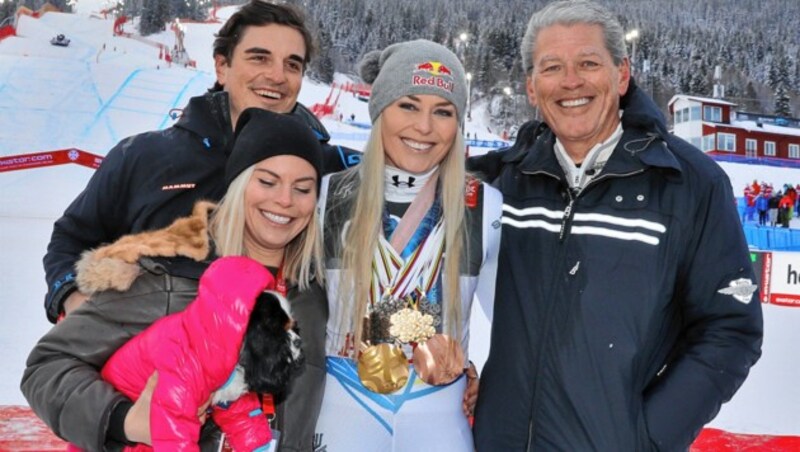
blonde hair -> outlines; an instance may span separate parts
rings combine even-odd
[[[385,152],[382,140],[382,113],[374,123],[359,166],[348,171],[345,175],[343,191],[358,184],[355,201],[351,209],[342,252],[342,269],[337,302],[340,307],[340,325],[347,325],[352,320],[353,342],[357,348],[364,333],[363,320],[367,314],[373,267],[373,251],[378,245],[378,238],[381,230],[384,206],[384,180]],[[460,126],[454,143],[440,165],[439,181],[441,189],[440,194],[444,220],[446,257],[443,272],[444,288],[442,304],[448,320],[444,326],[445,333],[452,334],[460,342],[462,311],[460,284],[460,263],[464,245],[463,236],[465,228],[464,223],[465,146]]]
[[[245,204],[244,197],[247,186],[254,172],[255,164],[243,171],[231,182],[225,194],[211,215],[210,228],[210,233],[216,247],[217,256],[248,256],[244,243],[245,221]],[[322,285],[324,278],[321,236],[318,222],[316,209],[314,209],[312,216],[306,228],[287,244],[284,251],[283,272],[284,276],[289,283],[298,285],[301,290],[308,289],[313,278]]]

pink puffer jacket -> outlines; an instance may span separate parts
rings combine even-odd
[[[226,257],[217,260],[209,266],[200,279],[197,297],[184,311],[162,318],[120,348],[103,367],[102,377],[135,402],[153,371],[158,371],[158,383],[153,395],[150,414],[150,424],[153,449],[167,451],[199,451],[198,444],[201,425],[197,416],[198,408],[206,402],[212,393],[226,382],[237,363],[248,321],[258,295],[266,289],[274,289],[275,279],[262,265],[246,257]],[[249,392],[226,408],[214,407],[212,416],[236,451],[250,451],[267,444],[271,439],[271,433],[265,416],[261,414],[259,401],[255,394]],[[133,450],[150,450],[145,446],[139,446]]]

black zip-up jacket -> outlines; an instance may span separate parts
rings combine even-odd
[[[579,194],[573,196],[554,153],[555,134],[544,124],[518,138],[526,144],[525,152],[505,152],[502,169],[495,183],[504,196],[503,224],[490,352],[482,374],[474,428],[477,451],[609,451],[686,450],[701,429],[736,392],[759,357],[762,337],[761,309],[749,256],[727,176],[712,160],[691,145],[669,134],[654,103],[634,86],[626,99],[621,140],[603,169]]]
[[[146,132],[124,139],[110,151],[83,191],[55,223],[48,249],[43,261],[48,289],[44,304],[48,319],[54,323],[63,309],[63,301],[75,290],[74,265],[82,252],[117,239],[126,234],[165,227],[176,219],[190,214],[195,201],[202,199],[218,201],[225,192],[224,167],[234,139],[227,93],[219,91],[192,98],[175,125],[163,130]],[[311,112],[298,103],[293,112],[309,125],[323,144],[325,173],[337,172],[360,162],[360,152],[328,144],[330,137],[324,127]]]

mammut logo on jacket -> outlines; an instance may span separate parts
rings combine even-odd
[[[178,190],[185,189],[191,189],[195,188],[196,184],[194,183],[182,183],[180,184],[171,184],[162,186],[161,190],[164,191]]]

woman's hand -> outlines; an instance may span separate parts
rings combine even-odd
[[[86,295],[78,291],[73,291],[65,300],[63,304],[64,314],[68,315],[87,301],[89,297]]]
[[[126,438],[130,441],[133,442],[151,445],[150,418],[150,412],[151,400],[158,381],[158,374],[156,370],[149,378],[144,389],[138,399],[133,405],[126,415],[124,422],[124,430]]]
[[[124,421],[124,430],[126,437],[129,441],[143,444],[152,445],[150,427],[150,411],[152,396],[155,390],[158,380],[158,373],[156,370],[149,378],[140,396],[128,412]],[[209,396],[208,400],[197,409],[197,416],[200,424],[204,424],[208,418],[209,410],[212,400],[212,396]]]
[[[476,368],[472,362],[470,362],[468,367],[465,371],[467,379],[467,385],[464,393],[462,407],[465,416],[470,417],[474,414],[474,411],[477,400],[479,388],[479,380]]]
[[[201,425],[205,423],[210,413],[210,408],[213,396],[213,393],[211,394],[206,402],[198,408],[197,415],[199,421]]]

